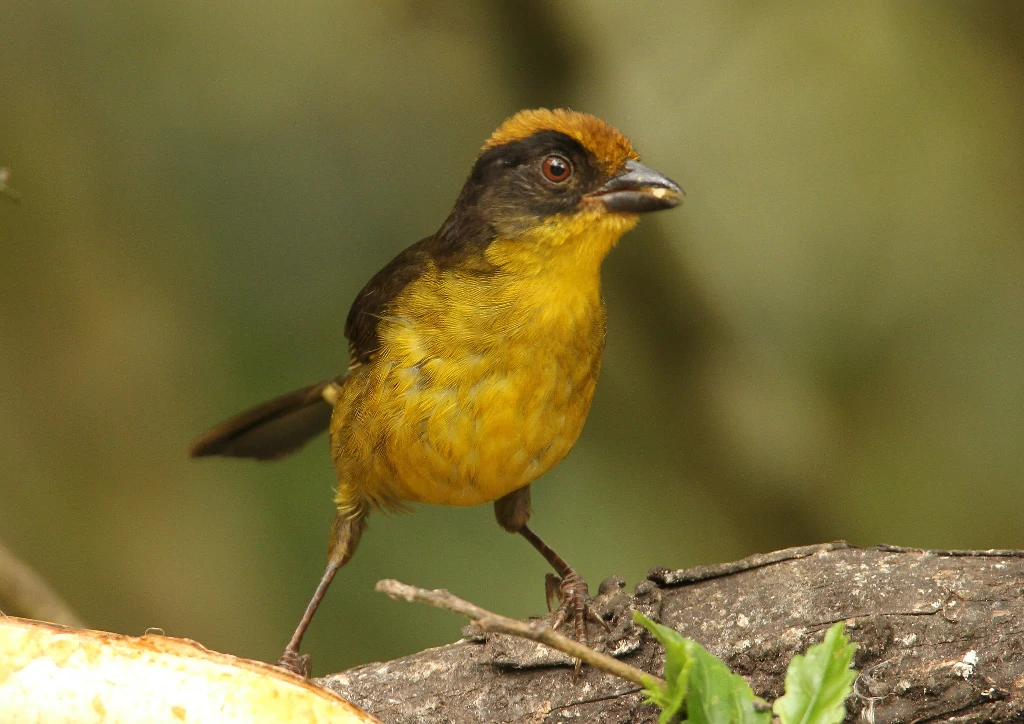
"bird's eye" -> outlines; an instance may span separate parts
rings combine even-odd
[[[542,171],[545,177],[550,181],[556,183],[561,183],[568,179],[572,172],[572,167],[569,161],[561,155],[553,154],[545,158],[542,165]]]

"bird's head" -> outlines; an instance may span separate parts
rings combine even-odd
[[[638,214],[678,206],[684,194],[676,183],[641,163],[629,140],[609,124],[591,115],[560,109],[523,110],[505,121],[484,144],[447,225],[463,227],[455,233],[487,236],[487,256],[496,263],[541,262],[566,257],[586,266],[599,263],[618,239],[638,222]]]

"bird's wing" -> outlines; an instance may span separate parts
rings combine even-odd
[[[392,304],[406,286],[421,276],[431,263],[430,247],[434,237],[428,237],[404,250],[370,279],[357,296],[350,309],[345,326],[345,334],[349,341],[350,351],[353,365],[364,364],[372,360],[380,346],[378,327],[380,320],[387,315]]]

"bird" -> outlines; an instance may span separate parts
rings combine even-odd
[[[581,434],[595,392],[606,336],[606,310],[601,291],[601,263],[623,235],[637,224],[641,214],[679,206],[685,194],[675,182],[642,163],[628,138],[597,116],[564,109],[525,109],[506,119],[484,143],[451,210],[437,232],[409,246],[373,276],[356,297],[344,322],[350,361],[345,373],[252,407],[205,432],[191,445],[191,457],[220,456],[274,460],[292,453],[326,430],[338,482],[326,569],[277,665],[308,677],[312,662],[300,649],[302,639],[334,575],[354,555],[371,511],[404,509],[411,503],[470,507],[491,502],[500,528],[524,537],[555,570],[547,579],[549,609],[559,602],[552,624],[556,629],[571,621],[577,638],[585,643],[590,594],[585,580],[530,528],[531,484],[565,457]]]

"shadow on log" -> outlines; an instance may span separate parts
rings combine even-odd
[[[677,571],[655,568],[630,596],[615,576],[601,583],[596,608],[613,630],[607,634],[594,625],[595,647],[659,676],[662,649],[631,622],[631,609],[639,610],[697,641],[747,679],[755,693],[771,701],[781,695],[786,667],[793,655],[820,641],[830,624],[846,620],[850,637],[859,645],[854,663],[860,674],[848,706],[847,722],[1024,722],[1024,551],[926,551],[888,546],[865,549],[836,543],[783,550],[732,563]],[[389,662],[365,665],[318,680],[389,724],[496,722],[657,722],[657,713],[634,684],[587,667],[574,684],[568,657],[534,643],[501,634],[484,636],[468,625],[462,641]]]

